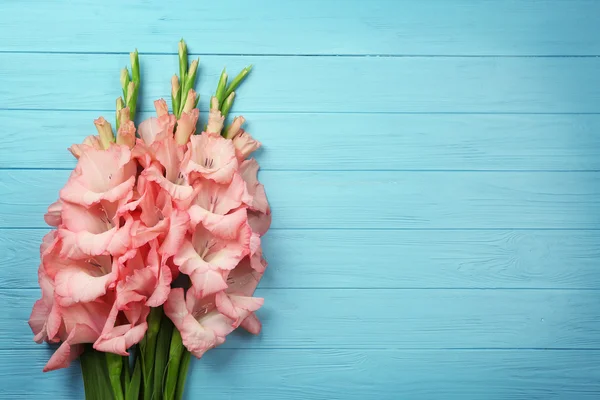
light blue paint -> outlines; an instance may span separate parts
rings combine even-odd
[[[258,293],[267,300],[260,314],[265,329],[258,338],[240,333],[193,365],[188,399],[454,399],[600,399],[600,148],[600,3],[593,1],[343,0],[183,2],[115,1],[44,2],[8,1],[0,2],[0,127],[0,304],[5,305],[0,324],[0,399],[78,399],[83,396],[78,366],[47,374],[40,373],[52,350],[33,343],[26,321],[37,295],[36,271],[45,207],[53,201],[75,162],[65,149],[94,131],[92,120],[102,114],[109,117],[118,93],[118,74],[135,46],[140,50],[144,85],[141,108],[151,111],[152,99],[169,96],[169,76],[176,71],[176,41],[183,36],[201,60],[199,84],[203,108],[224,64],[231,72],[251,62],[256,68],[241,90],[233,113],[245,114],[251,131],[265,146],[257,156],[275,220],[263,246],[270,265]]]

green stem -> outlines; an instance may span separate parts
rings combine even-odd
[[[167,373],[164,392],[164,400],[173,400],[176,393],[178,379],[181,360],[185,350],[180,333],[177,329],[173,329],[169,352],[169,357]]]
[[[160,328],[160,324],[163,312],[161,307],[157,308],[152,308],[148,317],[148,329],[145,337],[141,343],[142,372],[143,374],[143,392],[144,400],[152,400],[153,378],[153,370],[157,339]]]
[[[137,357],[134,368],[132,376],[126,394],[125,392],[126,400],[139,400],[140,385],[141,381],[142,371],[142,361],[141,357]]]
[[[169,356],[169,346],[173,329],[173,325],[169,317],[163,316],[162,319],[156,347],[154,367],[153,392],[153,399],[160,399],[163,393],[163,383],[165,379],[167,365],[167,361]]]
[[[191,353],[185,349],[184,352],[179,369],[179,374],[177,384],[176,396],[175,399],[177,400],[181,400],[183,397],[188,370],[190,363],[191,357]]]
[[[111,385],[108,372],[105,354],[101,352],[94,350],[91,344],[86,346],[85,350],[80,357],[80,362],[84,384],[85,396],[85,400],[115,400],[111,389]]]
[[[121,382],[121,373],[123,370],[123,362],[121,356],[113,353],[105,353],[106,361],[108,368],[108,372],[110,381],[114,396],[116,400],[123,400],[123,388]]]
[[[131,371],[130,367],[129,358],[128,356],[123,356],[122,359],[123,366],[122,368],[123,372],[121,376],[124,393],[127,393],[129,389],[131,378]]]

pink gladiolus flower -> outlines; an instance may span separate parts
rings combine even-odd
[[[188,181],[193,183],[198,178],[210,179],[221,184],[226,184],[230,182],[235,172],[238,168],[238,162],[235,156],[235,149],[231,141],[224,138],[219,135],[214,135],[207,133],[191,137],[187,152],[182,163],[182,172],[187,175]]]
[[[197,226],[191,238],[185,241],[174,258],[174,263],[179,266],[181,272],[189,275],[198,296],[204,297],[227,288],[226,280],[228,271],[234,268],[250,251],[250,241],[251,233],[244,214],[239,213],[244,217],[237,222],[237,227],[233,227],[237,234],[235,238],[227,240],[217,237],[201,225]]]
[[[252,199],[247,190],[245,182],[239,174],[235,174],[230,183],[226,185],[218,184],[211,180],[197,180],[194,184],[196,195],[189,210],[192,226],[202,223],[207,229],[216,235],[225,238],[233,238],[236,234],[235,227],[239,226],[240,219],[245,220],[247,215],[242,215],[230,212],[245,204],[250,204]]]
[[[172,321],[181,334],[184,346],[195,356],[199,358],[208,350],[223,343],[226,336],[239,326],[238,321],[246,319],[263,304],[262,299],[249,298],[241,296],[230,296],[223,294],[201,299],[192,287],[185,296],[182,288],[172,290],[167,301],[164,306],[165,313]],[[222,308],[236,317],[231,318],[217,310],[217,296]]]
[[[62,248],[60,256],[75,259],[84,259],[90,256],[109,255],[107,254],[118,255],[125,253],[131,241],[131,230],[134,220],[129,216],[123,226],[120,222],[120,218],[115,214],[116,205],[109,203],[91,206],[87,208],[71,203],[64,203],[62,214],[63,223],[58,229],[58,234],[62,241]]]
[[[123,199],[130,193],[135,181],[136,165],[132,159],[130,150],[124,146],[113,145],[107,150],[86,150],[79,159],[77,165],[64,188],[60,192],[60,198],[64,201],[80,204],[84,206],[90,206],[102,201],[113,202]]]

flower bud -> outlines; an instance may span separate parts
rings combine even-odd
[[[225,98],[225,94],[227,86],[227,82],[228,76],[225,69],[223,69],[218,84],[215,94],[215,96],[218,100],[220,106]]]
[[[187,72],[188,67],[187,56],[187,47],[183,39],[179,42],[178,50],[179,60],[179,65],[180,77],[182,85],[185,83],[185,79]]]
[[[135,144],[135,137],[136,129],[134,123],[129,118],[129,108],[125,108],[121,110],[121,125],[118,130],[117,137],[116,141],[118,145],[126,145],[131,149]]]
[[[260,147],[261,143],[254,139],[251,135],[247,133],[243,130],[240,130],[239,134],[233,139],[233,142],[238,160],[241,161],[245,160],[249,155]]]
[[[225,137],[229,139],[233,139],[240,133],[241,127],[245,122],[245,118],[242,116],[238,116],[240,117],[235,117],[231,125],[227,130]]]
[[[244,68],[231,82],[228,86],[226,91],[224,95],[224,97],[228,97],[242,82],[250,72],[251,71],[253,66],[249,64],[249,66]]]
[[[218,101],[214,95],[211,99],[211,104],[206,131],[208,133],[219,135],[223,127],[224,118],[218,108]]]
[[[129,73],[127,68],[123,68],[121,72],[120,79],[121,86],[123,90],[123,94],[124,98],[127,98],[127,88],[129,84],[130,80],[130,78]]]
[[[100,117],[94,121],[94,123],[99,134],[101,144],[103,149],[107,149],[115,140],[111,125],[102,117]]]
[[[196,93],[194,89],[190,89],[187,94],[187,97],[184,104],[183,108],[183,112],[188,113],[193,109],[196,101]]]
[[[221,113],[225,119],[228,115],[233,103],[235,96],[235,92],[232,92],[225,100],[222,105],[221,108]]]
[[[132,72],[132,80],[137,84],[141,83],[140,82],[140,75],[139,58],[137,50],[133,51],[135,52],[130,53],[130,57]]]
[[[164,99],[161,99],[154,101],[154,103],[156,111],[158,117],[161,117],[169,114],[168,109],[167,103]]]
[[[117,130],[119,129],[121,122],[121,118],[120,113],[121,111],[125,106],[124,102],[122,97],[119,97],[116,101],[116,116]]]
[[[134,99],[135,89],[135,83],[134,81],[130,81],[128,85],[127,91],[127,95],[126,102],[128,107],[131,107],[131,103]]]
[[[175,134],[175,139],[177,144],[182,145],[187,144],[191,135],[195,132],[198,119],[199,115],[199,111],[197,108],[193,108],[190,112],[183,112],[181,116],[177,122],[177,128]]]
[[[179,114],[180,105],[181,99],[180,86],[179,81],[177,75],[173,75],[172,80],[171,78],[172,90],[171,94],[172,98],[172,106],[173,112],[177,117]]]

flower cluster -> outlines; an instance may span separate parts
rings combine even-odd
[[[148,328],[148,316],[152,307],[162,307],[180,333],[185,347],[199,358],[205,351],[222,343],[230,332],[240,326],[255,334],[260,331],[261,325],[254,313],[264,302],[252,295],[267,266],[261,250],[261,238],[270,226],[270,210],[263,186],[257,181],[258,163],[247,157],[261,145],[242,129],[243,117],[237,117],[222,135],[224,118],[213,98],[207,126],[201,134],[195,134],[198,117],[196,93],[191,89],[177,116],[169,113],[165,100],[155,101],[157,116],[145,120],[136,128],[130,117],[130,107],[119,109],[116,140],[108,123],[102,118],[95,121],[99,134],[87,137],[82,144],[74,145],[68,150],[79,160],[66,184],[60,191],[59,200],[49,207],[45,220],[54,229],[44,237],[40,250],[41,262],[38,275],[43,297],[35,303],[29,322],[37,342],[62,343],[46,365],[45,371],[65,367],[82,352],[83,344],[90,343],[98,350],[127,356],[129,348],[142,340]]]

